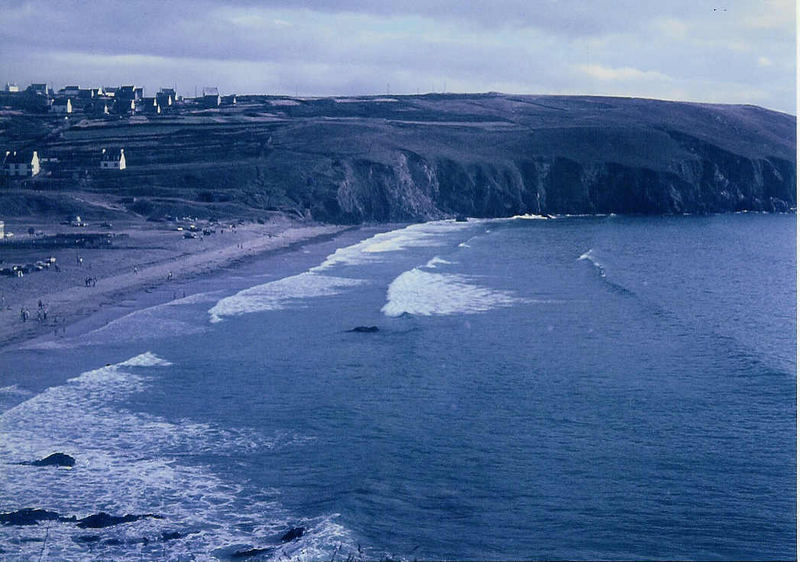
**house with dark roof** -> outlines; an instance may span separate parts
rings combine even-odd
[[[85,106],[85,113],[100,116],[109,115],[114,107],[114,102],[112,99],[105,96],[98,96]]]
[[[3,161],[2,168],[4,175],[15,177],[32,177],[36,175],[40,172],[40,163],[38,153],[35,151],[6,151]]]
[[[66,86],[57,92],[62,96],[75,98],[79,96],[81,88],[76,85],[71,86]]]
[[[50,108],[53,113],[60,114],[71,114],[73,111],[73,107],[70,98],[59,98],[54,101]]]
[[[175,104],[176,98],[174,89],[168,89],[162,88],[156,95],[157,102],[162,108],[166,108]]]
[[[100,168],[104,170],[124,170],[126,167],[126,162],[124,150],[123,148],[106,150],[108,149],[103,148],[101,153]]]
[[[141,100],[141,111],[145,114],[156,115],[161,113],[161,106],[157,101],[157,97],[143,97]]]
[[[199,101],[201,106],[208,108],[214,108],[219,106],[221,102],[221,97],[216,87],[204,87],[203,90],[203,94]]]
[[[136,100],[135,90],[138,88],[132,85],[126,85],[119,87],[116,93],[116,98],[122,98]]]
[[[115,100],[114,105],[114,112],[123,115],[129,115],[133,113],[135,109],[135,102],[132,98],[122,97],[118,96]]]
[[[48,92],[47,85],[43,83],[31,83],[27,89],[28,92],[32,94],[37,95],[47,96]]]

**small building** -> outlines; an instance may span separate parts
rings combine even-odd
[[[237,101],[237,98],[235,94],[224,96],[221,99],[221,105],[226,106],[232,106],[236,105]]]
[[[46,84],[42,83],[31,83],[27,89],[28,92],[35,95],[48,96],[48,89]]]
[[[201,99],[199,100],[201,105],[204,107],[209,108],[219,107],[221,101],[221,97],[216,87],[211,88],[207,87],[203,89],[203,94]]]
[[[80,86],[66,86],[57,92],[63,96],[75,98],[79,96],[81,90]]]
[[[135,110],[135,102],[132,98],[118,97],[117,98],[114,103],[114,111],[121,115],[128,115],[132,114]]]
[[[126,169],[126,161],[123,147],[118,150],[108,150],[103,147],[101,155],[100,168],[104,170],[122,170]]]
[[[116,92],[116,97],[119,99],[127,99],[136,100],[136,92],[137,88],[133,85],[125,85],[118,88]]]
[[[114,106],[114,102],[110,99],[104,96],[95,98],[93,101],[85,106],[86,113],[98,116],[104,116],[110,114]]]
[[[19,87],[17,84],[13,83],[9,83],[7,82],[5,86],[5,91],[11,93],[16,93],[20,91]]]
[[[158,104],[164,108],[171,106],[175,103],[176,99],[175,93],[174,89],[169,89],[163,88],[157,93],[156,97]]]
[[[37,151],[15,151],[14,152],[6,151],[3,163],[3,173],[8,176],[13,177],[32,177],[36,175],[40,172],[40,161]]]
[[[145,97],[141,99],[141,109],[143,113],[147,114],[156,115],[161,113],[161,105],[157,102],[157,98],[153,97]]]
[[[70,98],[60,98],[55,100],[51,106],[50,110],[54,113],[59,114],[71,114],[73,110],[72,103]]]

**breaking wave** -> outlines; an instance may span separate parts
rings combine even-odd
[[[451,221],[435,221],[426,223],[414,224],[404,228],[379,234],[349,247],[337,249],[333,254],[329,255],[323,263],[310,271],[319,272],[341,265],[359,265],[383,259],[382,253],[395,252],[416,247],[434,247],[441,244],[440,235],[446,232],[468,228],[470,224]]]
[[[317,297],[333,296],[348,288],[366,283],[364,280],[335,276],[328,273],[332,268],[366,264],[385,260],[386,254],[417,247],[433,247],[441,245],[443,233],[466,228],[470,225],[453,221],[435,221],[426,223],[415,224],[396,230],[380,233],[351,246],[338,249],[320,264],[300,274],[250,288],[220,300],[209,310],[210,322],[219,322],[225,317],[242,315],[248,313],[284,309],[298,304],[301,299]],[[445,260],[435,258],[429,262],[429,267],[446,263]]]
[[[336,295],[343,289],[363,284],[363,280],[328,276],[308,271],[303,273],[249,288],[239,292],[232,296],[221,299],[209,311],[211,322],[219,322],[225,317],[242,315],[248,313],[284,309],[296,304],[302,299]]]
[[[452,265],[453,262],[446,260],[436,256],[427,262],[424,267],[429,268],[435,269],[439,265]]]
[[[102,511],[118,515],[155,513],[162,518],[148,518],[100,529],[80,529],[73,522],[49,521],[47,525],[0,526],[0,551],[11,560],[54,559],[138,560],[143,559],[210,559],[230,551],[269,547],[268,557],[328,558],[336,543],[353,552],[356,547],[348,531],[336,522],[336,514],[310,518],[294,518],[279,505],[276,490],[247,496],[240,485],[223,480],[204,466],[178,463],[176,458],[212,454],[235,454],[290,445],[295,440],[290,434],[267,438],[246,430],[229,430],[189,420],[168,421],[160,417],[128,411],[123,404],[129,396],[146,390],[154,369],[168,368],[171,363],[149,352],[117,364],[90,371],[28,399],[0,415],[0,453],[5,464],[0,482],[0,512],[32,507],[53,511],[62,515],[82,517]],[[39,468],[19,464],[59,451],[77,459],[73,469]],[[278,537],[292,525],[303,525],[308,530],[301,539],[283,545]]]
[[[473,284],[470,278],[460,275],[429,272],[416,268],[399,275],[389,286],[387,293],[387,302],[381,310],[387,316],[396,317],[406,313],[421,316],[479,313],[500,307],[508,307],[522,301],[510,292],[490,289]]]
[[[578,261],[585,260],[590,262],[598,271],[601,277],[606,278],[605,268],[594,253],[594,249],[590,249],[581,255],[578,259]]]

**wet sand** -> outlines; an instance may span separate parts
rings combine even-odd
[[[289,249],[297,245],[332,237],[349,227],[301,222],[278,218],[265,224],[257,223],[214,225],[215,234],[187,240],[175,224],[138,222],[115,224],[112,231],[90,227],[80,229],[54,223],[6,222],[6,231],[13,231],[17,239],[27,238],[30,227],[45,234],[87,232],[111,232],[118,235],[110,248],[14,249],[0,245],[0,267],[32,263],[54,257],[56,263],[49,268],[25,274],[21,277],[0,276],[0,351],[40,336],[65,332],[76,322],[85,323],[135,294],[153,291],[158,286],[163,293],[173,282],[177,286],[179,281],[220,271],[241,261],[270,252]],[[46,306],[47,318],[39,321],[39,300]],[[23,308],[28,311],[28,321],[23,321],[20,313]]]

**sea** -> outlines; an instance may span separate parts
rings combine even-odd
[[[170,286],[174,297],[146,308],[131,306],[105,324],[40,340],[0,353],[0,513],[35,507],[78,519],[97,513],[146,517],[102,528],[85,528],[65,519],[24,526],[0,525],[0,560],[275,560],[592,559],[782,560],[796,558],[796,215],[743,214],[659,217],[569,216],[435,222],[354,229],[330,240],[256,259],[211,278]],[[75,467],[37,467],[23,464],[59,451],[75,457]]]

